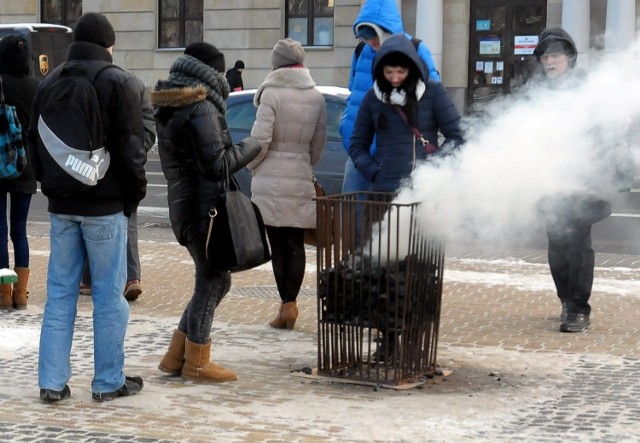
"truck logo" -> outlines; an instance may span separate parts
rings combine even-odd
[[[49,70],[49,64],[48,57],[46,54],[43,54],[39,55],[39,65],[40,71],[43,76],[48,74]]]

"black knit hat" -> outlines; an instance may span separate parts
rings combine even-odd
[[[74,41],[80,41],[93,43],[108,48],[114,45],[115,41],[115,34],[114,29],[105,15],[97,13],[89,12],[81,16],[76,23],[74,30]]]
[[[205,42],[197,42],[191,44],[185,49],[184,54],[194,57],[213,68],[220,73],[225,73],[225,62],[224,55],[214,46]]]
[[[10,35],[0,39],[0,72],[4,73],[21,74],[29,75],[29,70],[27,41],[23,38],[17,35]]]

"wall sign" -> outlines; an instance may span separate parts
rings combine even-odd
[[[480,41],[479,48],[479,55],[499,55],[501,52],[501,41],[498,39],[484,39]]]
[[[514,55],[532,55],[536,46],[538,42],[538,35],[531,35],[529,36],[514,36]]]
[[[491,21],[489,20],[476,20],[476,30],[479,31],[487,31],[491,29]]]

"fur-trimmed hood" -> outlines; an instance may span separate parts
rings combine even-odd
[[[205,100],[207,96],[207,89],[203,86],[174,87],[164,88],[160,84],[155,89],[149,92],[149,98],[152,105],[158,107],[180,107],[185,106]]]
[[[268,87],[284,88],[307,89],[314,88],[316,84],[312,77],[308,68],[300,67],[285,67],[271,71],[267,76],[256,92],[254,99],[254,105],[258,108],[263,90]]]

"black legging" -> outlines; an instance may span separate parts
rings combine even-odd
[[[272,261],[272,266],[279,294],[283,303],[296,301],[298,295],[304,278],[306,262],[306,257],[304,247],[304,229],[300,228],[286,227],[278,227],[266,226],[266,228],[271,248]]]

